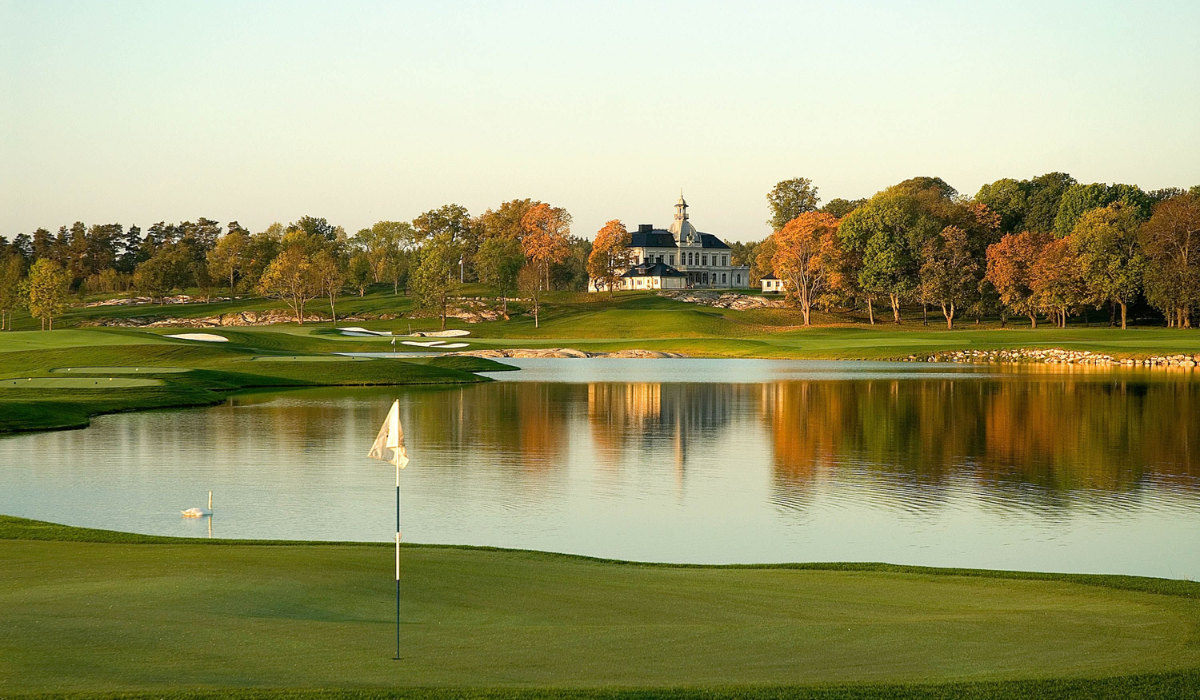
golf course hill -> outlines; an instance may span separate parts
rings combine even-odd
[[[1195,698],[1200,679],[1200,583],[1149,578],[1031,573],[832,563],[758,566],[686,566],[623,562],[527,551],[407,544],[403,554],[402,659],[394,661],[392,544],[181,539],[84,529],[0,515],[0,696],[7,698],[752,698]]]

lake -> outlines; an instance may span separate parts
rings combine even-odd
[[[159,534],[256,538],[390,541],[394,523],[393,468],[364,457],[393,399],[399,399],[412,463],[403,475],[404,541],[504,546],[635,560],[705,563],[848,561],[1200,578],[1200,383],[1189,374],[1113,368],[732,360],[563,360],[509,360],[523,370],[492,375],[500,381],[458,388],[332,388],[240,393],[218,407],[99,416],[88,429],[0,438],[0,512],[77,525]],[[214,490],[214,518],[184,521],[179,510],[204,504],[209,489]]]

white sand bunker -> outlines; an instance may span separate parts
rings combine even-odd
[[[470,335],[470,331],[461,329],[449,329],[451,330],[439,331],[420,331],[412,333],[412,336],[417,337],[440,337],[444,338],[449,337],[461,337]]]
[[[166,335],[165,337],[177,339],[206,342],[228,342],[228,339],[222,336],[208,333],[183,333],[181,334]]]
[[[374,331],[359,327],[344,327],[339,330],[343,335],[361,337],[376,336],[389,337],[393,335],[390,331]]]
[[[400,344],[411,346],[415,346],[434,349],[458,349],[468,347],[469,343],[446,343],[442,340],[424,341],[418,341],[404,340]]]

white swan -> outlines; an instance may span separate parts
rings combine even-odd
[[[206,516],[210,516],[213,514],[212,505],[212,491],[209,491],[208,500],[208,505],[207,509],[204,509],[196,507],[181,511],[182,516],[188,518],[194,518]]]

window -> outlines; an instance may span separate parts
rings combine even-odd
[[[721,282],[722,284],[726,284],[726,277],[727,279],[726,273],[722,273],[721,276]]]
[[[676,255],[672,254],[668,256],[669,258],[669,264],[673,266],[675,265],[675,256]]]
[[[658,257],[657,255],[657,262],[659,263],[663,263],[664,259],[663,256],[659,255]]]
[[[703,255],[701,259],[702,260],[701,265],[703,266],[707,266],[708,264],[708,257],[707,255]]]
[[[723,266],[727,266],[728,264],[728,257],[729,256],[726,255],[722,256],[722,260],[721,265]]]

